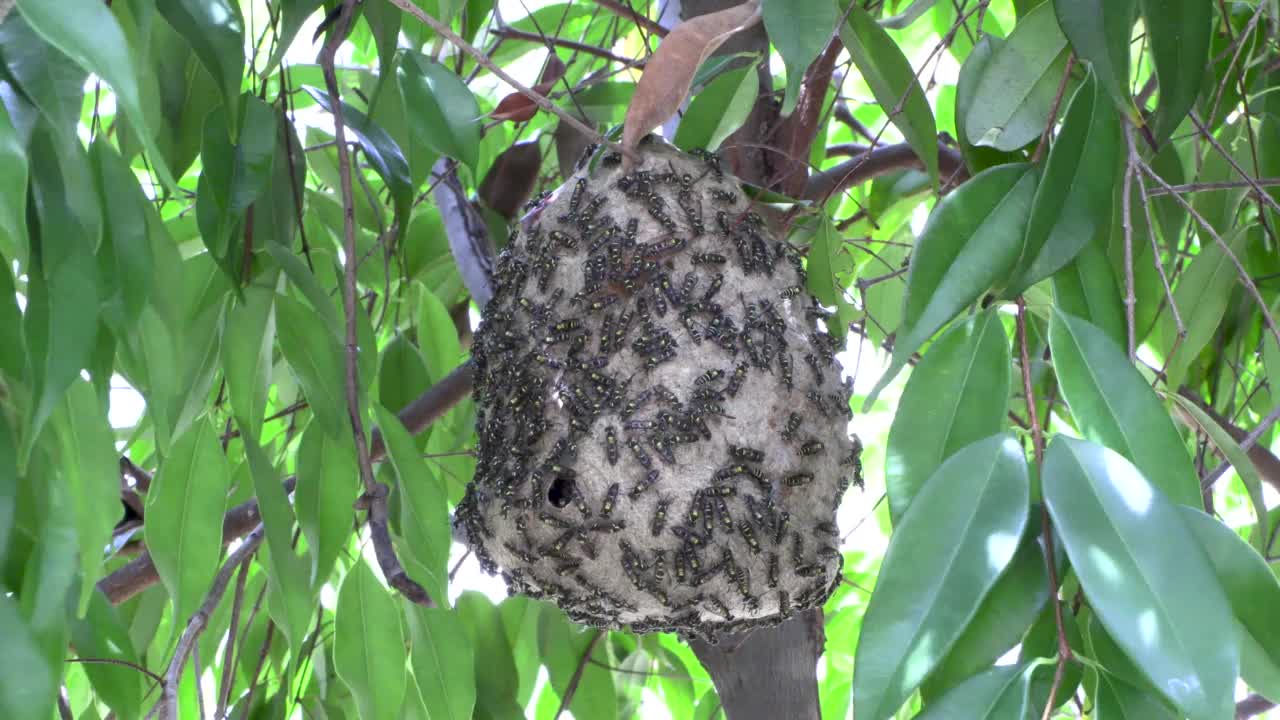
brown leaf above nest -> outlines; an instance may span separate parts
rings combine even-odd
[[[495,108],[491,115],[492,119],[516,122],[524,122],[529,120],[537,113],[538,107],[536,102],[532,98],[521,92],[516,91],[509,94],[502,99]],[[565,64],[553,53],[549,57],[539,81],[531,90],[541,95],[546,95],[563,76],[566,69]]]
[[[730,36],[755,24],[761,17],[758,0],[749,0],[742,4],[720,11],[696,17],[680,24],[668,34],[647,64],[628,108],[623,131],[623,148],[633,152],[640,139],[675,114],[688,94],[698,67]]]

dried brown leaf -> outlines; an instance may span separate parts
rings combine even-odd
[[[479,187],[478,196],[489,207],[510,221],[519,209],[528,199],[536,183],[542,159],[538,143],[533,141],[513,145],[498,156]]]
[[[517,123],[531,120],[538,111],[537,103],[530,97],[521,92],[512,92],[503,98],[491,113],[492,119],[509,121]],[[558,81],[562,78],[566,70],[565,64],[554,53],[549,56],[538,83],[532,87],[533,91],[541,95],[547,95]]]
[[[734,33],[750,27],[761,19],[759,0],[749,0],[742,4],[720,11],[696,17],[677,25],[664,39],[646,65],[627,112],[623,133],[623,149],[633,152],[640,139],[675,114],[688,94],[695,74],[702,62]]]

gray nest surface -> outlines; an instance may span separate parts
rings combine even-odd
[[[474,337],[479,465],[454,520],[488,572],[500,571],[512,591],[553,601],[580,623],[645,631],[670,630],[711,639],[723,632],[781,620],[797,610],[822,604],[839,580],[841,561],[835,511],[850,481],[861,483],[858,442],[847,434],[849,390],[840,380],[834,339],[821,330],[827,315],[807,292],[801,254],[772,236],[735,179],[725,174],[714,154],[687,155],[659,141],[648,141],[636,168],[626,171],[617,153],[600,153],[554,194],[535,203],[497,262],[494,296]]]

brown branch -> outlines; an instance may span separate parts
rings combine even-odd
[[[467,362],[447,375],[400,411],[399,418],[412,435],[420,433],[466,396],[470,392],[474,378],[474,367]],[[112,603],[117,605],[126,601],[159,581],[158,573],[149,553],[144,553],[99,581],[98,586]],[[261,522],[256,500],[249,500],[233,508],[225,514],[223,524],[223,545],[244,536]],[[371,435],[370,454],[372,460],[379,461],[385,457],[385,446],[376,428]],[[283,483],[286,493],[292,492],[296,481],[296,476],[288,476]]]
[[[633,60],[619,56],[599,47],[589,44],[558,37],[544,36],[519,30],[513,27],[506,26],[492,29],[489,33],[496,37],[506,39],[520,40],[561,47],[632,67],[644,67],[645,60]]]
[[[173,656],[165,672],[159,708],[160,720],[175,720],[179,717],[177,695],[181,671],[194,647],[199,634],[204,631],[209,619],[221,600],[230,581],[232,573],[255,552],[265,535],[260,524],[229,557],[217,575],[201,606],[188,622],[179,640]]]
[[[344,0],[339,17],[320,53],[319,60],[325,80],[333,117],[343,209],[344,249],[343,300],[345,318],[345,392],[349,419],[355,443],[359,471],[364,493],[359,502],[367,509],[371,537],[379,565],[387,582],[414,603],[430,606],[434,604],[422,586],[408,576],[398,558],[390,535],[387,502],[389,489],[374,479],[371,454],[365,433],[360,400],[358,360],[357,313],[360,309],[357,298],[356,264],[358,255],[355,238],[354,195],[350,154],[346,140],[341,96],[334,65],[337,50],[344,41],[352,23],[356,0]]]
[[[238,627],[244,599],[244,593],[248,575],[249,565],[246,563],[241,565],[237,577],[233,598],[226,646],[224,651],[223,664],[214,717],[219,718],[223,717],[228,703],[232,684],[235,665],[236,631]]]
[[[806,162],[818,130],[827,92],[831,82],[836,60],[844,47],[839,37],[835,36],[829,42],[826,49],[806,71],[795,110],[792,114],[779,124],[770,145],[772,149],[780,155],[780,162],[775,165],[769,187],[776,187],[784,194],[793,196],[804,191],[807,179]]]
[[[1194,392],[1185,387],[1179,389],[1178,394],[1196,405],[1228,433],[1245,451],[1263,480],[1280,492],[1280,459],[1266,447],[1256,442],[1280,416],[1280,409],[1274,410],[1250,432],[1236,425],[1209,405]],[[1224,461],[1220,466],[1206,476],[1202,483],[1202,487],[1209,487],[1225,473],[1230,464]],[[1176,412],[1174,416],[1191,426],[1186,415]]]
[[[1248,696],[1236,704],[1235,715],[1236,720],[1246,720],[1276,707],[1275,703],[1256,693]]]
[[[923,163],[910,146],[905,144],[880,146],[810,177],[803,194],[803,199],[819,201],[845,189],[894,171],[909,168],[924,169]],[[958,151],[939,142],[939,167],[941,175],[953,177],[954,184],[959,184],[969,177]]]
[[[613,0],[594,0],[595,4],[599,5],[612,13],[629,20],[649,32],[660,37],[665,37],[668,33],[668,29],[636,11],[627,4]]]
[[[125,660],[114,658],[94,658],[78,657],[76,658],[69,658],[64,661],[68,663],[91,664],[106,664],[117,665],[127,667],[147,676],[153,680],[157,685],[163,684],[164,680],[161,676],[146,668],[136,663]]]
[[[1207,191],[1260,187],[1269,187],[1280,186],[1280,178],[1255,178],[1250,181],[1220,181],[1191,183],[1168,186],[1168,191],[1164,188],[1153,188],[1148,190],[1147,194],[1152,197],[1175,193],[1183,194]]]
[[[1030,160],[1032,164],[1038,163],[1048,148],[1050,135],[1056,120],[1058,111],[1075,63],[1075,57],[1073,52],[1069,57],[1068,61],[1051,106],[1044,130]]]
[[[568,683],[564,692],[561,696],[561,702],[552,720],[558,720],[563,713],[570,705],[595,646],[605,634],[603,630],[595,630],[593,636],[588,643],[581,656],[573,674]]]

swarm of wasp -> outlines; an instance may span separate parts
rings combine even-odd
[[[840,380],[831,338],[818,328],[824,313],[807,291],[802,253],[772,234],[739,185],[712,153],[685,154],[659,141],[642,143],[642,162],[627,171],[616,154],[603,150],[528,214],[496,264],[494,294],[474,339],[478,448],[476,473],[454,520],[487,570],[501,573],[512,591],[552,600],[577,621],[598,626],[671,631],[713,639],[720,633],[777,621],[826,600],[840,576],[834,513],[850,483],[861,484],[860,447],[847,433],[849,390]],[[792,358],[805,358],[808,372],[795,372]]]

